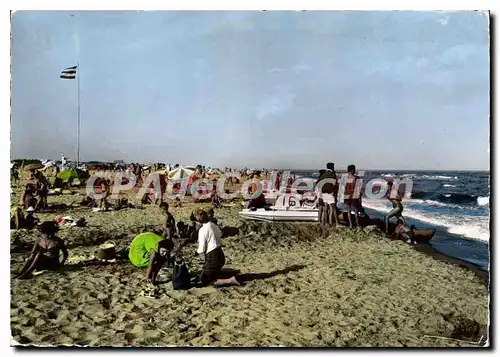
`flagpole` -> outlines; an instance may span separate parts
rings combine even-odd
[[[77,82],[78,90],[77,88],[78,93],[77,114],[77,168],[79,167],[80,159],[80,66],[78,62],[77,64],[77,71],[76,75],[78,83]]]

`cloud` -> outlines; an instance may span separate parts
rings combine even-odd
[[[301,64],[303,63],[296,65],[292,67],[292,71],[298,74],[304,72],[313,70],[312,69],[312,67],[306,64]]]
[[[278,73],[283,72],[283,69],[282,68],[274,67],[275,68],[268,69],[267,72],[270,73]]]
[[[438,20],[439,23],[443,26],[447,26],[448,23],[450,18],[449,16],[444,16],[446,17],[443,17],[439,19]]]
[[[291,93],[280,93],[270,97],[262,101],[256,108],[256,117],[260,120],[264,119],[267,117],[289,110],[293,105],[295,95]]]

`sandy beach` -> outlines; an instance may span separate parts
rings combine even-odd
[[[476,342],[487,337],[488,315],[488,286],[472,271],[429,256],[400,241],[386,239],[377,229],[349,230],[344,227],[323,232],[317,224],[277,224],[244,222],[237,216],[241,205],[237,204],[216,210],[220,225],[232,235],[223,239],[223,248],[227,256],[226,270],[238,270],[242,286],[222,288],[194,288],[187,291],[174,291],[170,279],[171,269],[163,268],[160,274],[158,292],[155,298],[138,296],[145,285],[145,271],[133,267],[126,259],[126,249],[135,235],[159,225],[162,219],[156,206],[108,212],[92,212],[88,209],[78,208],[59,213],[36,214],[41,220],[52,219],[58,214],[69,215],[76,219],[85,218],[90,227],[64,227],[58,234],[67,244],[69,251],[67,266],[60,272],[47,272],[27,280],[11,280],[11,327],[13,344],[45,346],[64,345],[93,346],[294,346],[349,347],[477,346]],[[20,269],[33,244],[38,231],[12,230],[11,235],[11,276]],[[206,204],[195,204],[186,199],[178,203],[171,202],[171,211],[177,221],[187,222],[192,209],[210,207]],[[116,245],[118,254],[125,258],[112,263],[102,263],[95,259],[99,245],[110,241]],[[76,189],[74,195],[50,196],[49,203],[69,203],[83,199]],[[192,275],[200,270],[202,262],[199,257],[188,261]],[[184,257],[192,257],[196,248],[194,244],[183,248]],[[14,190],[12,202],[19,201],[18,190]]]

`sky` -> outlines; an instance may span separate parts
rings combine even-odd
[[[80,160],[175,163],[191,165],[316,169],[332,160],[340,170],[351,164],[366,169],[449,170],[489,170],[489,20],[486,14],[478,12],[255,12],[182,12],[178,11],[138,12],[92,12],[20,11],[12,15],[11,158],[60,158],[62,152],[71,160],[76,160],[78,80],[60,80],[60,70],[79,63],[81,129],[80,134]]]

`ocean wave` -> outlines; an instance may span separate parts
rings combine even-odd
[[[485,205],[489,204],[489,198],[476,195],[457,193],[436,194],[435,192],[415,192],[411,194],[411,199],[414,200],[418,199],[422,200],[427,201],[432,204],[432,202],[439,202],[444,204],[467,205]]]
[[[458,180],[458,178],[457,176],[453,176],[435,175],[417,175],[413,177],[417,179],[432,180]]]
[[[423,203],[434,206],[447,206],[447,204],[437,201],[431,200],[427,200],[423,201]]]
[[[456,187],[456,185],[447,184],[443,184],[443,187]]]
[[[485,197],[479,196],[477,199],[477,204],[480,206],[484,206],[489,205],[490,196],[489,198],[489,196]]]
[[[489,225],[489,217],[487,216],[444,215],[426,212],[405,207],[403,214],[404,216],[421,221],[425,223],[446,228],[449,233],[463,236],[469,238],[488,242],[490,238]],[[393,208],[389,205],[381,200],[364,200],[362,205],[368,208],[384,213],[388,212]]]

